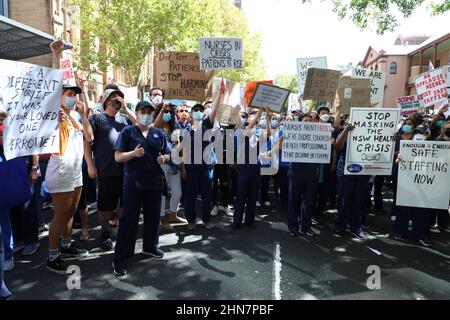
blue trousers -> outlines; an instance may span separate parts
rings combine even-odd
[[[10,214],[10,210],[0,210],[0,227],[2,230],[2,238],[4,258],[5,261],[10,259],[13,258],[14,253],[13,248],[14,250],[14,244],[12,227]]]
[[[285,212],[288,208],[288,200],[289,188],[288,171],[289,167],[280,167],[278,173],[279,177],[280,189],[280,195],[281,209]]]
[[[0,300],[4,299],[11,295],[11,293],[6,286],[4,282],[3,274],[4,254],[3,237],[1,225],[0,226]],[[0,217],[6,213],[4,212],[0,212]]]
[[[338,192],[339,196],[338,201],[338,214],[335,226],[335,232],[341,233],[345,231],[348,224],[350,225],[350,230],[355,233],[361,232],[361,220],[362,210],[364,210],[364,206],[367,196],[370,176],[352,176],[346,175],[338,177]]]
[[[200,193],[202,201],[202,220],[204,223],[208,223],[211,217],[212,203],[212,195],[213,181],[214,167],[208,167],[201,165],[186,165],[187,178],[183,195],[184,200],[185,216],[189,223],[195,223],[196,217],[197,217],[195,205],[197,196]]]
[[[402,206],[398,206],[397,209],[396,220],[394,226],[394,230],[395,234],[405,238],[408,232],[408,226],[409,220],[412,220],[412,235],[415,240],[421,240],[428,239],[430,215],[433,212],[429,209],[425,208],[408,207]]]
[[[113,261],[116,262],[122,262],[126,259],[131,258],[134,254],[135,247],[139,223],[139,216],[142,207],[144,216],[143,237],[143,251],[152,251],[158,247],[159,237],[159,230],[161,203],[162,191],[123,190],[124,208],[124,213],[120,220]]]
[[[255,218],[256,203],[257,201],[261,178],[260,165],[237,165],[237,184],[235,209],[233,217],[233,222],[236,224],[241,224],[243,219],[244,211],[245,209],[245,224],[251,224],[254,222]]]
[[[289,176],[289,190],[288,213],[287,215],[288,219],[288,226],[289,230],[298,232],[301,225],[301,231],[306,232],[311,230],[312,223],[311,221],[317,190],[318,181],[314,179],[299,179]]]

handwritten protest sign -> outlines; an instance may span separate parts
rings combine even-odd
[[[369,79],[371,82],[371,97],[370,102],[372,105],[372,107],[381,108],[383,107],[384,89],[385,85],[386,73],[380,71],[367,69],[358,68],[354,68],[352,72],[352,78],[359,79]]]
[[[331,160],[331,132],[333,131],[331,124],[325,123],[301,122],[285,122],[283,125],[283,140],[282,155],[283,161],[298,163],[325,163],[329,164]]]
[[[274,112],[279,113],[281,109],[287,100],[289,96],[290,92],[289,90],[272,85],[265,84],[263,83],[259,83],[254,94],[249,106],[259,108],[266,107]]]
[[[3,96],[3,103],[8,115],[4,123],[5,127],[4,138],[4,152],[7,160],[18,157],[36,154],[55,153],[59,151],[58,114],[61,104],[62,78],[62,71],[25,63],[6,60],[0,60],[0,90]]]
[[[450,162],[450,143],[446,142],[428,141],[401,141],[400,150],[401,160],[399,164],[398,181],[396,205],[401,206],[405,206],[448,210],[450,191],[450,172],[448,169]]]
[[[315,99],[332,102],[335,100],[336,92],[341,74],[340,71],[326,69],[310,68],[308,70],[305,86],[304,95],[303,100]]]
[[[397,105],[400,109],[400,115],[408,115],[418,113],[421,108],[421,103],[417,95],[411,95],[413,96],[408,96],[398,97],[397,100]]]
[[[307,75],[308,69],[314,67],[314,68],[318,68],[327,69],[327,57],[312,57],[310,58],[298,58],[297,61],[297,69],[299,89],[299,95],[303,94],[305,86]]]
[[[225,79],[215,78],[213,82],[213,102],[219,106],[216,117],[219,123],[227,125],[230,124],[237,124],[240,120],[241,88],[239,83]]]
[[[200,56],[200,69],[205,70],[218,69],[239,69],[243,68],[243,41],[239,38],[199,38]]]
[[[370,80],[366,79],[355,79],[344,77],[339,80],[339,84],[338,95],[341,105],[341,109],[340,110],[341,114],[349,114],[352,107],[361,107],[361,108],[370,106],[370,95],[371,93]]]
[[[195,101],[205,101],[208,95],[208,90],[212,85],[213,71],[199,70],[199,55],[195,53],[159,51],[156,56],[155,71],[156,86],[165,90],[165,98],[174,99],[179,99]]]
[[[427,107],[440,103],[446,100],[448,98],[445,94],[447,90],[446,76],[442,69],[435,69],[418,77],[415,81],[416,90],[419,97],[422,101],[424,106]]]
[[[355,126],[354,130],[350,131],[347,142],[345,170],[343,174],[350,175],[390,175],[392,170],[392,166],[394,154],[394,138],[399,116],[399,109],[379,108],[352,108],[350,112],[350,121]]]
[[[71,54],[64,51],[63,53],[63,57],[60,62],[61,69],[63,73],[63,83],[65,84],[76,85],[75,73],[73,67],[73,58]]]
[[[273,81],[271,80],[267,80],[265,81],[258,81],[248,82],[246,83],[244,89],[245,87],[244,98],[245,102],[244,106],[250,106],[250,103],[255,92],[257,87],[258,83],[273,84]]]

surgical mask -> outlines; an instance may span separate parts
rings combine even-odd
[[[446,128],[448,129],[445,129],[444,134],[445,136],[450,137],[450,128]]]
[[[247,121],[247,119],[245,118],[241,118],[241,125],[244,127],[246,127]]]
[[[403,134],[404,133],[410,133],[412,131],[413,127],[413,126],[408,124],[404,124],[402,127]]]
[[[103,104],[102,103],[98,103],[96,104],[96,108],[99,112],[103,112],[104,111]]]
[[[271,120],[271,126],[274,128],[278,127],[278,121],[276,120]]]
[[[163,121],[165,122],[169,122],[171,119],[171,114],[169,113],[164,113],[163,117]]]
[[[444,125],[445,121],[443,120],[439,120],[437,121],[436,122],[436,127],[442,127]]]
[[[69,96],[65,97],[64,104],[68,109],[73,109],[75,105],[76,101],[76,99],[72,97],[67,97]]]
[[[155,96],[152,101],[154,101],[152,102],[156,105],[159,105],[162,101],[162,97],[160,96]]]
[[[255,131],[255,135],[258,137],[261,136],[262,132],[263,131],[259,128],[258,127]]]
[[[329,118],[330,118],[328,114],[324,114],[320,116],[320,118],[322,122],[328,122]]]
[[[203,113],[200,111],[195,111],[193,115],[193,120],[196,121],[201,121],[202,119]]]
[[[415,141],[424,141],[426,140],[426,136],[422,134],[416,134],[414,135],[412,140]]]
[[[266,120],[261,120],[260,125],[261,123],[261,128],[266,129],[267,127]]]
[[[293,116],[293,121],[299,121],[299,116]]]
[[[139,123],[143,126],[149,126],[153,121],[153,115],[151,114],[145,114],[143,115],[138,115],[138,117]]]

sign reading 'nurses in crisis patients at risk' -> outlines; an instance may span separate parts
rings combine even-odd
[[[200,54],[200,69],[205,70],[235,69],[243,69],[243,41],[239,38],[202,38],[199,40]]]

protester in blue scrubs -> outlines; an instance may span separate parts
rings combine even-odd
[[[124,213],[120,220],[115,250],[113,260],[113,271],[118,277],[127,274],[126,265],[127,261],[133,256],[136,242],[140,213],[142,207],[144,216],[143,239],[143,254],[156,258],[163,258],[164,252],[159,249],[159,228],[161,204],[161,198],[166,189],[164,173],[160,165],[169,163],[171,150],[167,142],[166,137],[161,129],[150,127],[154,120],[155,111],[150,103],[146,101],[142,101],[137,104],[136,108],[138,123],[124,128],[121,132],[115,146],[115,160],[120,163],[125,163],[124,172],[123,194],[124,200]]]
[[[182,176],[185,181],[184,192],[183,196],[184,200],[185,216],[188,221],[188,230],[194,230],[197,216],[195,206],[197,195],[200,193],[202,201],[202,220],[208,230],[215,226],[210,222],[212,206],[212,188],[214,168],[216,161],[214,150],[209,137],[205,135],[212,135],[212,131],[217,113],[218,104],[214,104],[210,111],[209,115],[204,115],[205,109],[202,104],[197,104],[192,107],[192,115],[193,123],[183,131],[182,136],[183,159],[182,172]]]

